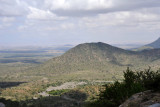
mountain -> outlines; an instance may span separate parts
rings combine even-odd
[[[137,51],[147,50],[160,48],[160,36],[158,39],[151,43],[143,46],[139,48],[135,49],[132,50]]]
[[[46,62],[40,66],[34,69],[32,69],[32,72],[47,73],[56,73],[54,74],[61,73],[68,73],[82,71],[107,71],[111,72],[116,71],[121,71],[125,70],[128,66],[132,68],[136,68],[134,67],[141,68],[145,68],[152,65],[153,64],[157,64],[158,67],[158,65],[160,57],[160,51],[159,49],[147,50],[139,52],[137,52],[126,50],[109,45],[104,43],[99,42],[97,43],[86,43],[78,45],[75,47],[71,49],[62,55],[58,57],[52,59]]]
[[[154,48],[160,48],[160,36],[157,40],[145,46],[148,46]]]

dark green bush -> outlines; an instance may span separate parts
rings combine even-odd
[[[132,96],[133,94],[147,90],[160,91],[160,70],[156,71],[158,72],[151,71],[151,69],[150,68],[146,70],[138,72],[134,72],[128,68],[127,69],[124,73],[124,80],[121,82],[116,81],[114,84],[107,84],[103,86],[105,87],[104,91],[101,92],[100,95],[99,99],[95,102],[90,105],[95,105],[101,107],[117,107],[122,103],[128,98]]]
[[[157,72],[151,71],[150,67],[149,69],[148,69],[144,71],[136,72],[136,78],[135,82],[140,83],[144,86],[147,90],[160,91],[160,70],[155,71]]]

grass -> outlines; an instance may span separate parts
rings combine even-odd
[[[63,90],[53,90],[48,92],[49,94],[55,96],[59,96],[70,91],[71,90],[65,89],[61,89]]]

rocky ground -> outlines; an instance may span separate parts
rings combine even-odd
[[[5,105],[4,104],[0,102],[0,107],[5,107]]]
[[[85,82],[67,82],[59,86],[54,87],[52,86],[51,86],[46,89],[47,90],[40,93],[38,94],[44,96],[45,97],[50,95],[46,92],[48,92],[53,90],[57,90],[68,89],[72,89],[80,85],[88,84]]]
[[[141,92],[134,95],[127,100],[121,105],[118,107],[160,107],[160,93],[156,92],[148,91],[144,91],[146,92]]]

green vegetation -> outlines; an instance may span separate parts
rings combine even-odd
[[[77,107],[82,107],[82,103],[79,103],[75,101],[67,100],[65,98],[58,96],[50,96],[48,97],[41,97],[37,99],[32,99],[18,102],[18,101],[7,100],[3,98],[0,98],[0,102],[3,102],[6,106],[7,107],[75,107],[79,106]],[[82,98],[81,96],[78,97]],[[82,94],[77,94],[80,95]]]
[[[59,52],[52,50],[54,52],[50,52],[51,50],[35,50],[29,51],[23,50],[11,51],[13,50],[8,51],[4,50],[5,51],[0,50],[0,64],[8,64],[17,63],[32,64],[38,64],[43,63],[43,62],[48,60],[56,56],[58,56],[64,53],[63,50],[61,53],[61,51]]]
[[[160,58],[160,54],[158,54],[160,51],[160,50],[156,50],[139,52],[135,52],[121,49],[107,44],[101,43],[84,43],[86,44],[81,44],[71,49],[64,54],[58,57],[52,59],[48,61],[42,65],[28,71],[26,75],[35,74],[33,73],[39,74],[43,74],[44,72],[47,74],[51,73],[60,74],[82,71],[89,71],[94,72],[92,71],[101,72],[108,72],[108,76],[109,75],[111,75],[109,73],[112,73],[116,71],[117,74],[121,72],[118,71],[122,71],[125,70],[128,66],[132,68],[133,69],[137,69],[141,68],[142,69],[147,67],[150,66],[153,68],[157,69],[159,67],[157,66],[153,66],[152,63],[157,63],[156,60],[157,62]]]
[[[116,107],[122,103],[128,98],[132,95],[139,92],[147,90],[159,91],[160,89],[160,82],[159,84],[160,78],[160,70],[159,70],[155,72],[150,69],[143,71],[138,72],[134,72],[128,68],[124,73],[124,80],[120,82],[116,81],[115,83],[106,83],[108,84],[102,86],[98,83],[88,82],[88,84],[80,86],[74,89],[66,89],[50,91],[49,94],[52,96],[46,97],[36,96],[37,92],[41,92],[45,90],[42,89],[46,89],[47,86],[52,84],[46,84],[47,85],[42,87],[38,87],[39,85],[37,84],[44,84],[46,83],[44,81],[43,83],[37,82],[33,82],[32,84],[28,83],[23,84],[17,87],[13,87],[10,89],[5,89],[5,94],[3,90],[2,96],[3,95],[8,97],[8,99],[12,99],[8,96],[12,96],[12,97],[16,95],[17,98],[21,98],[21,100],[17,99],[11,100],[6,100],[8,105],[18,104],[19,106],[20,107],[25,107],[25,106],[29,107],[34,106],[36,107],[55,106],[55,107],[59,105],[63,106],[67,105],[71,107],[77,106],[84,107],[84,106],[95,107],[99,106],[100,107]],[[61,85],[62,83],[61,82],[56,84],[52,83],[53,86]],[[33,97],[37,97],[39,99],[33,99]],[[27,94],[27,93],[31,93],[32,94]]]
[[[96,106],[102,107],[106,106],[111,107],[116,107],[123,103],[124,101],[134,94],[140,92],[147,90],[158,91],[160,91],[160,70],[156,71],[157,72],[151,71],[150,67],[148,70],[138,72],[134,72],[128,68],[124,74],[124,80],[123,82],[119,82],[117,81],[113,84],[108,84],[104,85],[104,91],[101,92],[98,100],[90,105],[92,107],[98,107]]]
[[[31,48],[24,47],[20,48],[20,47],[18,48],[0,49],[0,81],[3,82],[3,81],[10,82],[25,82],[29,80],[33,80],[38,79],[37,77],[31,78],[26,79],[27,76],[22,79],[18,77],[21,77],[21,73],[27,71],[28,71],[28,69],[35,67],[56,56],[58,56],[64,53],[65,52],[61,49],[57,48],[57,50],[56,50],[53,48],[48,48],[30,47]]]
[[[155,48],[148,46],[142,46],[142,47],[134,49],[131,50],[134,51],[140,51],[153,49]]]
[[[53,90],[48,92],[50,95],[57,96],[61,95],[69,91],[68,89],[64,89],[60,90]]]
[[[102,84],[96,84],[92,85],[90,84],[86,84],[88,85],[84,85],[77,88],[74,90],[77,91],[78,90],[79,91],[86,94],[87,96],[86,102],[87,101],[94,101],[97,97],[98,99],[98,94],[99,96],[100,92],[103,88]]]
[[[117,48],[107,44],[101,43],[84,43],[86,44],[81,44],[71,49],[64,54],[58,57],[51,59],[46,62],[42,64],[34,63],[34,64],[30,62],[28,63],[24,63],[20,62],[14,63],[0,64],[0,70],[2,74],[0,77],[0,79],[4,81],[7,80],[14,80],[16,81],[21,80],[21,82],[27,81],[40,80],[46,78],[53,83],[57,81],[62,80],[61,82],[74,80],[78,81],[81,80],[85,80],[89,81],[96,80],[109,81],[115,79],[122,79],[123,72],[128,66],[133,69],[136,70],[143,69],[149,66],[150,66],[154,69],[157,69],[160,62],[159,58],[160,58],[159,54],[160,50],[156,50],[139,52],[134,52]],[[41,56],[39,52],[38,54],[39,54],[41,58],[37,57],[31,58],[32,59],[45,59],[45,56]],[[37,61],[40,62],[44,62],[42,61]],[[13,72],[14,70],[15,68],[15,72]]]
[[[0,97],[9,100],[14,101],[18,101],[22,105],[27,103],[27,105],[36,105],[37,107],[42,106],[47,106],[47,104],[52,102],[53,106],[54,105],[58,104],[54,102],[59,102],[58,105],[62,103],[69,104],[77,105],[79,100],[81,104],[85,102],[95,101],[98,97],[99,94],[102,100],[97,102],[101,104],[106,104],[117,105],[123,101],[134,93],[155,87],[155,89],[160,89],[153,84],[152,83],[158,83],[159,79],[155,79],[151,82],[142,79],[142,77],[150,77],[145,75],[152,75],[154,78],[154,72],[150,74],[149,70],[149,74],[141,73],[132,73],[129,75],[129,69],[126,75],[136,78],[136,82],[129,87],[128,88],[127,82],[122,80],[128,76],[123,75],[123,71],[129,66],[131,69],[139,71],[149,66],[151,66],[153,70],[157,69],[159,67],[160,59],[160,49],[152,50],[148,50],[139,52],[135,52],[122,49],[114,47],[110,45],[102,43],[88,43],[84,44],[81,44],[73,48],[62,55],[49,60],[48,59],[52,57],[51,54],[54,56],[59,54],[46,51],[38,53],[14,53],[0,54],[0,59],[11,60],[16,60],[19,62],[12,62],[0,63],[0,87],[2,87],[0,90]],[[38,93],[44,92],[50,86],[58,86],[67,82],[86,82],[86,85],[78,86],[73,89],[69,90],[62,90],[52,91],[48,93],[52,95],[49,97],[43,97]],[[103,86],[100,86],[105,84],[109,84],[105,86],[105,90],[107,90],[106,94],[113,99],[105,100],[104,93],[100,94],[103,90]],[[30,60],[29,62],[25,62],[22,60]],[[64,97],[71,98],[70,101]],[[138,79],[138,75],[140,75],[141,79]],[[119,89],[123,93],[118,93]],[[112,103],[115,98],[116,103]],[[114,81],[118,81],[113,84],[111,83]],[[82,96],[77,98],[77,95]],[[113,93],[113,97],[111,94],[108,93]],[[117,90],[117,93],[113,92]],[[124,92],[123,90],[129,90]],[[121,96],[125,94],[127,96]],[[48,60],[46,63],[45,60]],[[33,62],[37,61],[38,63]]]

